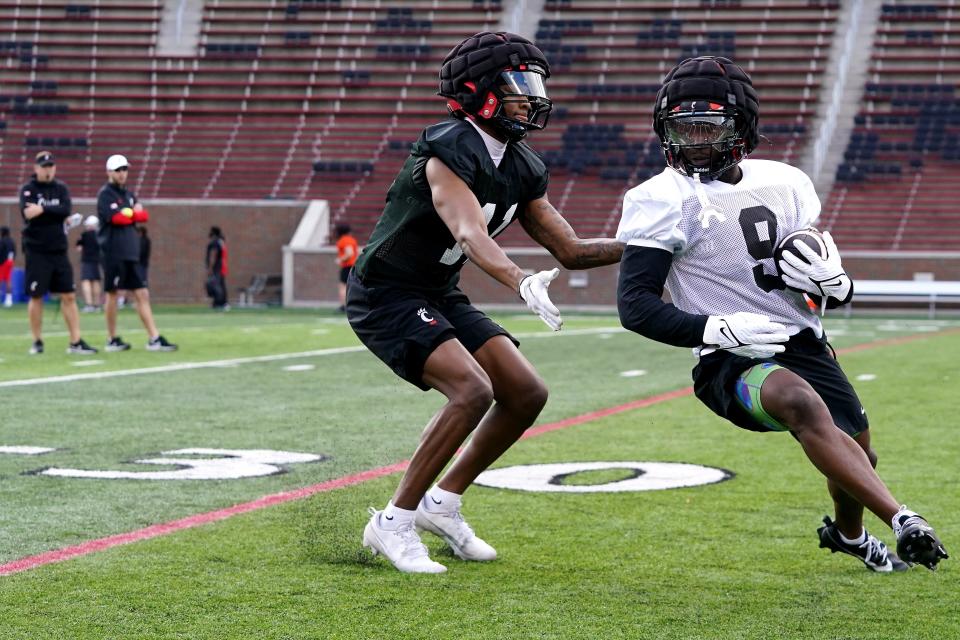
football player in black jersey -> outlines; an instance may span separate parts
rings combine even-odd
[[[822,547],[856,556],[872,571],[887,572],[909,568],[906,563],[920,563],[932,569],[948,554],[924,518],[900,505],[877,474],[866,413],[827,342],[820,319],[801,295],[818,296],[828,309],[849,302],[853,287],[828,232],[822,235],[829,252],[824,257],[796,242],[798,257],[788,250],[779,266],[783,278],[771,272],[779,239],[815,223],[822,208],[809,178],[798,169],[779,162],[745,159],[758,143],[759,100],[748,75],[727,58],[706,56],[683,61],[667,75],[654,105],[654,124],[669,168],[626,193],[617,238],[625,242],[618,295],[621,322],[627,328],[664,343],[695,348],[699,360],[693,372],[696,396],[713,411],[741,428],[757,431],[789,431],[824,477],[835,506],[836,523],[827,516],[818,531]],[[864,506],[895,530],[899,558],[862,527]],[[666,285],[673,304],[660,299]]]
[[[580,239],[547,199],[548,171],[538,155],[522,141],[528,131],[545,127],[552,106],[543,84],[550,71],[543,53],[529,41],[515,34],[482,32],[466,39],[447,55],[440,72],[440,95],[447,97],[451,118],[425,129],[388,192],[385,209],[348,279],[346,310],[350,324],[363,343],[399,376],[424,390],[434,388],[449,400],[432,418],[391,501],[383,511],[374,510],[363,534],[363,545],[386,556],[401,572],[440,573],[446,568],[430,559],[414,527],[442,536],[460,559],[482,561],[495,559],[496,551],[473,533],[460,514],[461,496],[474,479],[514,443],[536,418],[547,400],[547,388],[508,332],[474,307],[457,286],[460,272],[467,259],[522,298],[553,330],[561,329],[561,315],[548,297],[548,286],[558,269],[527,276],[493,240],[515,219],[567,269],[582,269],[619,262],[623,245],[612,239]],[[471,432],[474,437],[436,485],[429,488]]]

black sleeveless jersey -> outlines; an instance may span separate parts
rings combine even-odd
[[[468,122],[453,118],[426,128],[412,148],[411,153],[388,191],[385,208],[355,266],[356,273],[366,286],[394,286],[434,295],[446,293],[456,287],[461,269],[467,259],[434,207],[426,175],[426,162],[435,156],[465,182],[476,197],[485,215],[489,236],[495,237],[526,209],[527,203],[545,195],[548,182],[548,172],[540,157],[524,143],[509,142],[499,168],[494,164],[478,131]]]

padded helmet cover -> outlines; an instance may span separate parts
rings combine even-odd
[[[664,121],[669,108],[687,101],[706,100],[721,104],[735,112],[741,120],[746,153],[752,152],[759,143],[758,123],[759,113],[759,99],[748,74],[728,58],[715,56],[702,56],[684,60],[668,73],[657,95],[654,110],[654,128],[661,141],[665,140]]]
[[[451,50],[444,59],[440,72],[439,95],[455,100],[467,113],[474,114],[480,109],[487,93],[491,89],[500,72],[508,68],[515,68],[522,64],[535,63],[541,67],[545,77],[549,77],[549,67],[545,56],[537,46],[521,36],[507,32],[480,32],[466,39]],[[473,83],[475,90],[468,87],[467,82]]]

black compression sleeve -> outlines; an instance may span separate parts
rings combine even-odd
[[[618,308],[621,324],[626,328],[651,339],[671,345],[691,348],[701,345],[707,316],[687,313],[662,300],[664,285],[672,263],[672,254],[665,250],[647,247],[627,246],[620,264],[618,291]]]

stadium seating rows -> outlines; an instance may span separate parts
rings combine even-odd
[[[349,220],[361,236],[368,233],[381,209],[385,192],[420,129],[444,114],[436,94],[436,69],[448,49],[466,35],[498,26],[503,6],[495,0],[205,0],[198,53],[186,57],[157,55],[162,1],[0,0],[0,167],[11,180],[26,178],[31,155],[40,148],[51,148],[64,158],[59,172],[78,195],[93,195],[102,180],[101,161],[112,152],[125,153],[134,164],[133,182],[142,197],[253,198],[326,198],[337,221]],[[658,145],[650,130],[651,103],[664,73],[683,57],[705,53],[729,55],[751,73],[763,98],[762,134],[768,139],[755,156],[796,162],[807,144],[840,5],[830,0],[699,0],[631,2],[620,0],[547,0],[535,37],[552,62],[553,76],[548,84],[555,106],[549,128],[530,137],[552,169],[551,199],[583,235],[613,233],[622,192],[664,166]],[[871,77],[836,186],[825,205],[826,221],[846,243],[866,248],[956,245],[956,238],[923,235],[925,217],[949,215],[934,192],[956,164],[958,119],[954,89],[960,77],[959,27],[947,3],[900,2],[884,6],[871,61]],[[501,238],[508,244],[529,242],[513,228]]]
[[[960,212],[950,198],[960,165],[960,109],[957,102],[957,85],[960,80],[960,9],[955,3],[902,2],[883,5],[871,55],[870,74],[842,163],[837,170],[835,186],[824,204],[824,223],[844,247],[868,250],[955,250],[960,244]]]
[[[572,2],[547,2],[537,35],[538,42],[556,63],[549,87],[555,103],[561,106],[561,116],[534,140],[551,164],[552,180],[551,199],[582,235],[612,235],[619,219],[622,192],[663,169],[664,163],[659,145],[651,130],[653,101],[664,74],[683,58],[701,54],[726,55],[749,70],[763,98],[762,133],[769,140],[754,156],[794,162],[807,144],[808,122],[817,108],[823,69],[834,32],[838,10],[836,2],[618,2],[614,0],[576,0]],[[521,232],[511,229],[504,236],[507,242],[525,242]]]

